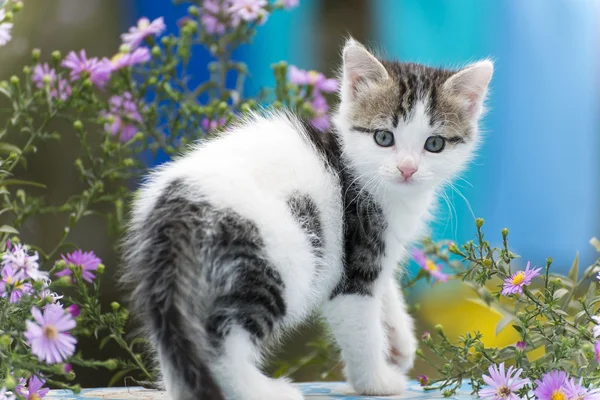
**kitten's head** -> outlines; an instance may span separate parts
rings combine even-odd
[[[493,64],[488,60],[478,62],[458,71],[445,70],[414,64],[380,61],[364,47],[350,38],[344,49],[340,105],[334,120],[342,139],[344,153],[362,180],[402,191],[433,188],[450,179],[462,170],[470,159],[479,139],[478,121],[482,114],[484,101],[493,70]]]

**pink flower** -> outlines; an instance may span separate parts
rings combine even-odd
[[[555,371],[557,370],[549,372],[543,376],[541,381],[537,380],[535,381],[536,387],[534,394],[538,400],[567,400],[568,396],[566,393],[564,385],[567,381],[567,373],[563,371]]]
[[[72,264],[80,268],[82,273],[82,278],[86,281],[91,283],[95,277],[92,271],[96,271],[102,261],[95,255],[93,251],[83,252],[81,250],[77,250],[66,255],[61,255],[61,258],[65,261],[67,265]],[[56,274],[56,276],[68,276],[73,274],[70,268],[66,268]]]
[[[112,96],[109,100],[110,108],[109,112],[103,112],[103,116],[106,118],[112,118],[112,122],[107,122],[104,127],[106,132],[110,133],[113,136],[117,136],[121,142],[126,142],[132,139],[138,131],[138,125],[143,124],[143,119],[133,98],[129,92],[125,92],[122,96]]]
[[[229,0],[204,0],[201,11],[200,21],[207,33],[212,35],[215,34],[221,35],[225,33],[227,26],[235,27],[239,24],[240,18],[236,15],[232,15],[228,12],[231,5]]]
[[[79,80],[84,74],[88,76],[94,85],[103,90],[105,86],[110,79],[112,69],[112,65],[108,59],[104,58],[100,60],[96,57],[88,59],[85,50],[81,50],[78,56],[74,51],[71,51],[60,65],[71,70],[70,75],[70,80],[73,81]]]
[[[596,360],[599,364],[600,362],[600,341],[596,341],[595,344],[595,352]]]
[[[284,8],[289,9],[296,7],[299,5],[299,0],[283,0],[283,4]]]
[[[534,269],[530,269],[530,262],[528,262],[525,270],[514,273],[511,277],[506,279],[503,286],[502,295],[506,296],[508,295],[517,293],[522,294],[523,292],[523,287],[530,285],[532,279],[539,275],[540,268]]]
[[[24,385],[20,385],[15,388],[15,392],[21,396],[28,400],[39,400],[47,395],[50,389],[41,387],[45,384],[45,380],[39,378],[34,374],[29,380],[27,386]]]
[[[526,346],[526,342],[524,341],[518,341],[516,344],[516,349],[520,351],[521,351],[525,350]]]
[[[530,383],[529,379],[523,379],[519,377],[523,371],[522,369],[516,369],[512,366],[505,372],[504,362],[498,366],[492,364],[489,368],[489,376],[483,375],[484,382],[491,388],[482,389],[479,393],[482,399],[505,400],[520,400],[519,396],[514,393]]]
[[[211,120],[207,119],[209,118],[205,118],[201,121],[201,125],[203,129],[207,132],[213,131],[217,129],[225,124],[225,118],[221,118],[218,120],[215,119]]]
[[[52,67],[51,69],[47,63],[43,64],[39,64],[35,66],[32,77],[32,80],[36,87],[40,89],[44,88],[45,84],[51,85],[55,82],[56,78],[56,72]]]
[[[581,377],[578,383],[574,378],[571,378],[566,381],[564,385],[564,391],[567,396],[569,400],[600,400],[600,389],[588,389],[583,386],[583,380]]]
[[[68,364],[64,364],[63,369],[64,373],[67,374],[73,370],[72,365],[67,363]]]
[[[141,47],[136,49],[130,53],[124,53],[120,52],[115,55],[111,60],[113,70],[117,70],[123,68],[147,62],[151,59],[150,51],[145,47]]]
[[[2,264],[4,267],[9,266],[12,268],[16,278],[21,279],[30,278],[34,280],[42,279],[48,275],[47,272],[40,271],[38,262],[39,256],[36,252],[30,256],[26,247],[19,243],[13,245],[11,250],[7,251],[2,258]]]
[[[260,24],[264,24],[266,21],[268,16],[268,12],[263,8],[267,6],[267,0],[232,0],[232,4],[228,10],[231,14],[238,17],[243,20],[248,22],[252,21],[259,20]]]
[[[29,283],[25,283],[21,280],[22,276],[17,275],[17,271],[9,264],[2,269],[0,277],[0,297],[5,298],[10,293],[9,303],[16,303],[22,296],[30,293],[32,288]]]
[[[425,375],[418,375],[416,379],[420,386],[424,387],[428,385],[429,383],[429,378]]]
[[[78,317],[79,316],[81,312],[80,308],[76,304],[72,304],[66,309],[69,314],[74,318]]]
[[[27,342],[31,347],[32,353],[38,357],[40,361],[50,364],[59,363],[74,354],[76,341],[67,331],[74,328],[76,324],[71,315],[58,306],[47,308],[43,314],[35,307],[32,308],[31,312],[35,321],[26,321],[27,328],[25,335]]]
[[[166,28],[163,17],[160,17],[151,22],[148,18],[143,17],[138,20],[137,26],[131,27],[128,33],[124,33],[120,36],[124,44],[129,45],[131,49],[135,49],[142,43],[144,39],[152,35],[159,36]]]
[[[311,123],[317,130],[324,131],[328,129],[330,125],[330,118],[328,114],[329,107],[325,98],[321,94],[316,94],[311,104],[313,109],[316,115],[311,119]]]
[[[289,78],[290,82],[299,85],[312,85],[317,91],[327,93],[332,93],[338,90],[338,84],[337,80],[332,78],[328,79],[323,74],[313,70],[309,71],[300,69],[292,65],[289,69]]]
[[[426,271],[435,279],[442,282],[446,282],[449,276],[441,271],[441,267],[437,265],[432,261],[428,259],[425,253],[413,247],[412,253],[412,257],[422,269]]]

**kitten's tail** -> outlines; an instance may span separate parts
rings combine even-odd
[[[198,276],[193,276],[194,266],[189,265],[190,260],[171,238],[167,227],[158,227],[149,243],[142,247],[132,236],[136,234],[132,232],[126,241],[138,244],[135,248],[131,247],[127,258],[128,270],[124,279],[135,285],[135,290],[132,294],[132,304],[138,314],[143,316],[150,329],[153,341],[157,348],[164,382],[171,400],[224,400],[224,395],[213,377],[207,364],[208,352],[208,345],[204,328],[201,323],[201,311],[192,299],[198,299]]]

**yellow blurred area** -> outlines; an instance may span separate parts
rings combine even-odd
[[[438,324],[442,325],[445,333],[450,341],[457,342],[459,337],[469,332],[479,331],[483,336],[482,341],[486,347],[495,347],[502,348],[514,344],[521,339],[517,331],[509,324],[496,335],[496,326],[503,318],[502,313],[496,309],[485,304],[469,286],[462,282],[455,281],[442,285],[436,285],[428,290],[422,291],[416,302],[420,304],[420,318],[425,324],[433,326]],[[534,361],[544,355],[544,347],[542,346],[527,353],[528,360]]]

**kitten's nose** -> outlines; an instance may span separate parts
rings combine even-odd
[[[404,178],[404,179],[408,179],[414,175],[418,170],[418,167],[409,164],[407,165],[402,165],[398,166],[398,168]]]

